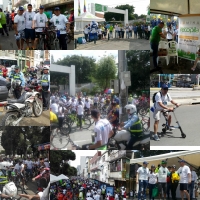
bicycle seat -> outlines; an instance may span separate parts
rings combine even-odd
[[[16,99],[8,100],[8,103],[24,103],[25,99],[26,92],[24,92],[19,99]]]

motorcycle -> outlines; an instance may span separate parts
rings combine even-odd
[[[4,116],[0,124],[0,126],[19,126],[20,121],[25,117],[31,117],[33,113],[36,117],[38,117],[42,114],[43,108],[43,104],[41,100],[41,94],[30,89],[34,89],[34,87],[30,86],[27,90],[27,87],[19,99],[10,100],[6,101],[0,103],[0,108],[6,109],[8,111],[7,112]]]

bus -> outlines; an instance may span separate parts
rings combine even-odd
[[[50,60],[45,60],[43,64],[43,66],[47,66],[50,67]]]
[[[8,70],[8,72],[10,72],[12,64],[13,65],[17,65],[17,59],[9,57],[4,56],[0,56],[0,65],[1,65],[5,66]]]

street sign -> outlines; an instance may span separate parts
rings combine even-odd
[[[108,10],[108,6],[106,6],[99,4],[95,4],[95,11],[103,12],[107,12]]]
[[[126,81],[125,84],[127,86],[131,86],[131,81]]]
[[[119,81],[120,80],[116,79],[114,81],[114,93],[119,93]]]

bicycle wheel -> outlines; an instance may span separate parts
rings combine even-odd
[[[145,116],[147,113],[147,109],[143,108],[142,107],[139,111],[139,113],[141,116]]]
[[[66,135],[70,134],[71,130],[71,126],[67,123],[63,123],[63,125],[61,129],[62,130],[60,130],[62,135]]]
[[[143,132],[148,132],[149,131],[148,122],[147,124],[146,122],[142,124],[143,130]]]
[[[51,146],[56,149],[59,150],[66,148],[68,144],[70,139],[69,134],[65,135],[63,135],[59,133],[58,133],[54,135],[53,134],[51,142]]]
[[[23,187],[18,185],[17,188],[17,194],[16,199],[18,199],[18,200],[22,198],[23,197],[18,196],[21,194],[27,194],[27,193]]]
[[[87,129],[91,126],[91,122],[89,118],[87,118],[83,117],[82,122],[82,127],[83,129]]]

